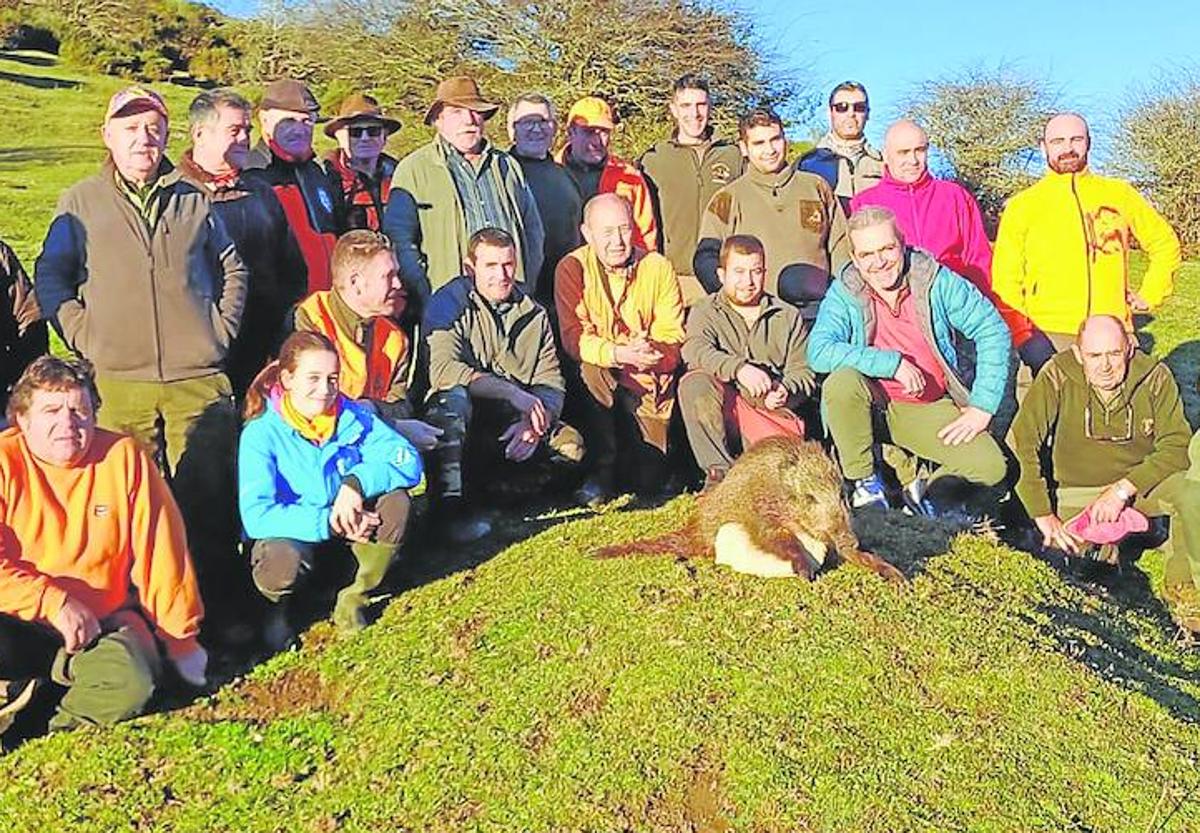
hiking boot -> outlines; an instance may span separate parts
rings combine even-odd
[[[338,633],[349,634],[363,630],[366,626],[365,610],[369,603],[369,594],[380,586],[399,549],[396,545],[387,543],[370,543],[356,542],[350,547],[358,564],[354,580],[339,592],[332,618]]]
[[[921,517],[936,518],[940,514],[937,505],[926,495],[928,483],[923,477],[917,477],[902,488],[901,497],[904,505],[902,510],[908,515]]]
[[[1169,585],[1164,587],[1163,596],[1172,619],[1179,627],[1193,635],[1200,635],[1200,594],[1194,584]]]
[[[589,478],[575,491],[573,496],[576,503],[581,506],[590,509],[595,509],[612,499],[612,490],[600,478]]]
[[[548,437],[547,444],[550,454],[549,460],[556,465],[572,466],[580,464],[583,460],[585,453],[585,446],[583,438],[579,431],[570,425],[563,423],[558,423]]]
[[[8,681],[0,680],[0,723],[0,735],[4,734],[11,726],[20,712],[31,702],[36,691],[38,681],[34,679]]]
[[[853,481],[850,499],[851,507],[857,509],[868,507],[876,507],[882,509],[888,509],[889,505],[884,484],[876,473],[869,476]]]

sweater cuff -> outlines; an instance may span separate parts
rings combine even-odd
[[[38,609],[37,618],[50,624],[63,608],[69,596],[67,592],[53,583],[53,581],[47,581]]]

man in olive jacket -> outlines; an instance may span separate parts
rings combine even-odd
[[[1121,522],[1128,506],[1149,517],[1166,516],[1170,519],[1169,554],[1164,569],[1164,596],[1178,625],[1200,634],[1200,481],[1188,479],[1190,428],[1185,419],[1178,386],[1168,366],[1137,350],[1122,321],[1112,316],[1096,314],[1083,322],[1075,344],[1046,363],[1028,391],[1012,428],[1014,451],[1021,468],[1016,492],[1043,536],[1043,545],[1079,555],[1090,542],[1069,527],[1071,519],[1086,512],[1092,526]],[[1049,447],[1053,487],[1043,475],[1040,456]],[[1115,560],[1115,552],[1101,553],[1101,560]]]
[[[474,79],[458,76],[441,82],[424,121],[438,131],[434,140],[405,157],[396,168],[382,229],[394,242],[402,276],[418,309],[424,309],[431,293],[458,276],[465,261],[469,237],[485,227],[501,228],[512,236],[517,247],[517,279],[525,283],[525,291],[534,295],[543,258],[544,230],[535,200],[518,163],[508,154],[495,148],[485,137],[484,124],[498,109],[498,105],[484,100]]]
[[[735,235],[725,240],[718,269],[723,288],[699,301],[689,314],[682,356],[688,370],[679,383],[679,402],[691,447],[708,485],[721,481],[735,458],[730,439],[747,446],[747,429],[760,436],[788,433],[803,436],[804,427],[793,411],[812,396],[817,386],[806,359],[806,328],[797,308],[763,291],[765,280],[765,252],[761,242],[753,236]]]
[[[432,490],[439,514],[451,538],[469,541],[487,534],[491,527],[484,518],[463,516],[463,455],[469,440],[475,450],[513,462],[528,461],[541,446],[574,463],[583,459],[583,441],[577,431],[560,421],[566,390],[548,314],[516,282],[516,242],[503,230],[488,228],[475,233],[468,244],[467,274],[452,281],[434,293],[424,320],[428,345],[430,388],[426,420],[444,431],[434,455]]]

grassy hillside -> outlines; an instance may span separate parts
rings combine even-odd
[[[913,584],[901,592],[853,569],[836,570],[811,585],[738,577],[713,565],[659,559],[595,562],[585,556],[593,546],[652,533],[677,523],[690,497],[660,507],[511,517],[483,548],[450,551],[429,547],[410,552],[381,620],[357,638],[338,641],[324,624],[307,633],[302,650],[285,654],[185,710],[149,716],[109,731],[83,731],[31,741],[2,759],[0,829],[7,831],[706,831],[1126,831],[1178,833],[1200,829],[1200,654],[1180,642],[1152,590],[1161,577],[1161,555],[1152,551],[1114,580],[1086,583],[1061,567],[978,537],[949,538],[937,524],[896,517],[864,519],[863,543],[903,565]],[[99,156],[94,126],[115,83],[0,57],[0,185],[7,197],[1,232],[31,264],[58,191],[92,169]],[[1200,268],[1189,264],[1180,275],[1178,294],[1146,331],[1193,392],[1200,358],[1194,308],[1200,300]],[[180,113],[191,91],[166,88],[171,106]]]

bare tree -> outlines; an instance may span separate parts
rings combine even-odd
[[[1155,83],[1133,91],[1128,97],[1122,109],[1116,131],[1110,167],[1117,173],[1130,179],[1147,194],[1176,230],[1189,257],[1200,253],[1200,149],[1200,71],[1191,69],[1164,76]]]
[[[1009,196],[1032,182],[1034,168],[1039,158],[1038,144],[1045,121],[1053,111],[1057,96],[1040,80],[1025,76],[1004,65],[994,68],[973,66],[936,79],[920,83],[907,97],[904,110],[925,128],[936,151],[942,172],[951,176],[973,191],[985,212],[995,218]]]

